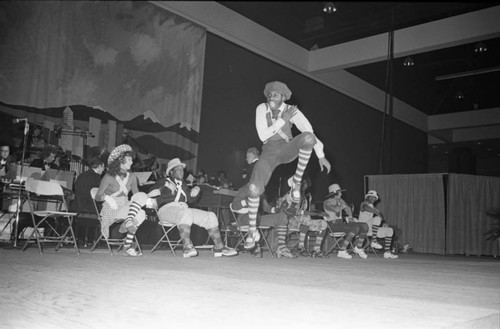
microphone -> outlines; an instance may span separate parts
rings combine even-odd
[[[14,123],[18,123],[22,121],[23,121],[27,122],[28,120],[28,118],[16,118],[11,121]]]

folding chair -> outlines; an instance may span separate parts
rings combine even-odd
[[[183,245],[181,237],[177,240],[172,241],[168,235],[172,231],[178,226],[175,224],[158,220],[158,225],[160,225],[164,234],[161,237],[151,250],[150,253],[153,253],[155,250],[160,249],[162,244],[165,243],[168,245],[173,255],[175,255],[175,248],[180,246],[181,248]],[[157,208],[157,203],[155,199],[153,199],[153,203],[150,205],[146,205],[147,209],[153,209],[155,216],[159,219]]]
[[[377,257],[378,257],[376,249],[371,246],[371,241],[372,243],[373,239],[378,239],[375,237],[371,236],[367,236],[366,238],[363,247],[361,248],[365,250],[368,252],[372,252]]]
[[[328,255],[334,251],[335,249],[339,250],[341,249],[341,245],[346,237],[347,233],[345,232],[333,232],[330,227],[330,225],[326,225],[329,232],[328,234],[333,240],[333,244],[328,250],[325,255]],[[352,242],[349,242],[348,249],[350,250],[354,249]]]
[[[236,214],[230,206],[230,212],[234,221],[231,225],[236,226],[236,229],[239,234],[239,238],[237,243],[234,248],[236,249],[240,244],[244,243],[245,240],[249,233],[249,225],[240,225],[237,213]],[[271,228],[270,226],[265,226],[257,225],[257,229],[263,241],[264,241],[273,258],[275,255],[267,239]]]
[[[33,230],[27,240],[22,250],[26,250],[30,243],[37,243],[40,254],[43,254],[42,243],[57,243],[55,250],[56,251],[64,244],[73,244],[78,255],[80,254],[77,243],[76,237],[73,230],[73,217],[78,214],[70,211],[69,213],[63,189],[58,183],[32,179],[28,179],[25,185],[26,193],[33,225]],[[63,217],[68,226],[62,235],[47,220],[52,217],[57,222]],[[44,231],[43,237],[39,230],[42,227],[47,225],[50,230]],[[40,210],[34,209],[44,205],[48,208],[45,210]],[[35,216],[42,218],[37,223]],[[49,210],[52,205],[55,210]],[[38,202],[36,208],[34,202]]]
[[[121,238],[106,238],[102,232],[102,219],[97,203],[95,199],[98,189],[99,188],[92,188],[90,191],[91,198],[92,198],[97,218],[101,224],[101,233],[90,250],[90,252],[93,252],[101,241],[104,239],[109,250],[111,255],[114,255],[112,248],[112,246],[118,246],[117,253],[124,247],[125,243],[125,236]],[[140,252],[143,253],[135,235],[134,238],[134,242],[137,246]],[[118,219],[113,223],[120,223],[124,221],[124,219]]]

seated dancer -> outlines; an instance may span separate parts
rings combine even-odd
[[[323,203],[324,210],[328,215],[327,222],[332,232],[345,232],[346,234],[345,238],[343,239],[341,247],[337,255],[339,258],[352,259],[352,255],[348,254],[347,247],[354,237],[358,235],[357,243],[353,251],[360,257],[364,259],[368,257],[364,251],[363,246],[368,230],[368,225],[365,223],[357,222],[353,221],[352,210],[341,197],[343,192],[338,184],[333,184],[328,187],[329,193]],[[342,216],[344,210],[347,214],[347,223],[344,223]]]
[[[265,199],[264,194],[262,197],[262,207],[265,214],[258,216],[258,225],[267,226],[275,228],[277,232],[278,244],[277,248],[275,251],[278,258],[284,257],[289,258],[296,258],[297,256],[292,253],[287,246],[286,242],[287,238],[287,232],[288,220],[285,214],[281,212],[277,213],[273,213],[275,211]],[[238,215],[238,222],[240,226],[244,226],[249,225],[248,204],[247,198],[241,200],[241,194],[238,194],[233,200],[230,205],[231,210]],[[262,251],[259,243],[256,243],[255,248],[250,250],[252,256],[257,257],[262,257]],[[240,188],[247,188],[246,185]]]
[[[290,163],[298,157],[298,162],[292,185],[292,198],[295,203],[300,201],[300,186],[304,172],[314,149],[319,160],[320,170],[326,169],[329,174],[331,166],[324,154],[322,142],[315,136],[311,124],[301,111],[295,106],[288,105],[284,102],[290,99],[292,93],[285,83],[275,81],[265,84],[264,95],[267,101],[257,106],[256,111],[256,126],[259,137],[263,143],[262,153],[255,166],[246,189],[239,189],[241,199],[248,198],[249,210],[249,233],[245,243],[245,249],[252,249],[260,237],[256,228],[257,214],[261,195],[265,192],[265,188],[275,168],[281,164]],[[292,128],[294,124],[301,133],[293,138],[292,134]]]
[[[214,244],[214,257],[227,257],[237,255],[237,251],[223,245],[216,215],[212,212],[189,207],[188,203],[193,202],[198,196],[200,192],[200,187],[196,186],[189,190],[185,182],[183,181],[185,164],[181,162],[177,157],[168,162],[166,171],[167,177],[159,180],[152,186],[149,193],[150,197],[156,198],[159,219],[162,223],[166,222],[176,224],[183,242],[184,249],[183,254],[184,258],[194,257],[199,254],[193,245],[190,237],[192,223],[206,229]]]
[[[108,158],[108,163],[107,172],[102,179],[96,195],[96,201],[105,201],[101,210],[102,221],[101,224],[101,231],[107,239],[109,236],[109,227],[118,220],[125,219],[120,227],[120,233],[127,233],[124,247],[126,254],[133,257],[143,255],[137,251],[133,245],[133,241],[138,228],[146,218],[144,210],[140,209],[147,203],[148,195],[138,190],[138,179],[130,170],[133,162],[132,155],[132,147],[126,144],[122,144],[113,149]],[[130,190],[133,194],[129,201],[128,197]]]
[[[310,215],[303,214],[307,209],[306,207],[307,203],[305,191],[309,188],[310,182],[308,179],[303,179],[301,189],[301,197],[299,203],[294,202],[292,198],[292,190],[279,199],[277,207],[281,213],[287,214],[288,222],[288,229],[291,230],[299,231],[299,240],[298,249],[299,255],[303,256],[320,257],[325,258],[326,254],[321,249],[323,239],[326,233],[327,225],[325,220],[317,219],[319,220],[311,219]],[[305,240],[309,232],[317,232],[315,239],[315,245],[311,253],[308,252],[305,247]],[[288,181],[288,185],[292,187],[292,176]]]
[[[375,190],[371,190],[366,194],[365,199],[361,204],[360,208],[359,221],[367,224],[369,228],[368,235],[373,237],[372,239],[371,246],[376,249],[382,249],[382,246],[375,240],[378,238],[384,238],[385,241],[384,246],[384,259],[396,259],[399,257],[390,251],[392,240],[393,240],[394,230],[386,224],[381,225],[383,218],[382,212],[375,207],[374,203],[379,200],[379,196]]]

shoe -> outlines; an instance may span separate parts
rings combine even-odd
[[[329,258],[329,257],[325,252],[321,251],[314,251],[311,253],[311,257],[314,258]]]
[[[301,198],[301,187],[300,183],[298,184],[295,183],[292,178],[291,192],[291,196],[292,202],[297,203],[299,203]]]
[[[126,249],[126,254],[127,256],[136,257],[144,255],[140,252],[137,252],[136,249],[135,249],[131,247],[131,248]]]
[[[276,252],[277,258],[285,257],[288,258],[297,258],[298,256],[292,253],[291,252],[288,248],[287,246],[281,246],[277,248]]]
[[[387,259],[396,259],[400,258],[398,256],[394,254],[389,251],[385,252],[384,253],[384,258]]]
[[[376,240],[372,240],[370,244],[371,247],[375,249],[383,249],[383,248]]]
[[[255,233],[253,236],[253,238],[249,233],[244,243],[244,248],[248,250],[253,249],[258,241],[260,240],[260,235],[258,231],[255,231]]]
[[[299,253],[297,254],[303,257],[308,257],[312,256],[307,250],[303,248],[299,248],[297,252]]]
[[[184,246],[183,255],[184,258],[196,257],[198,254],[197,250],[196,250],[192,244],[187,244],[189,245]]]
[[[358,255],[359,257],[363,259],[367,259],[368,257],[364,250],[362,248],[358,248],[357,245],[354,249],[354,253]]]
[[[251,253],[250,251],[250,256],[254,258],[262,258],[262,250],[260,246],[258,244],[253,251],[252,249]]]
[[[352,259],[352,255],[351,255],[346,251],[348,250],[340,250],[337,255],[337,257],[347,259]]]
[[[225,247],[224,247],[220,249],[214,249],[214,257],[219,258],[224,256],[225,257],[230,257],[235,256],[238,254],[237,250],[231,248]]]

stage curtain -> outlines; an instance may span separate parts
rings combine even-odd
[[[415,252],[445,254],[445,193],[442,174],[418,174],[416,175],[387,175],[367,176],[368,182],[367,190],[376,190],[380,196],[380,202],[376,205],[383,213],[386,220],[390,225],[394,225],[403,231],[399,239],[403,243],[409,242]]]
[[[468,175],[464,174],[449,174],[448,185],[448,198],[447,231],[446,247],[447,253],[452,254],[491,255],[499,255],[499,246],[498,242],[487,241],[484,233],[493,227],[494,219],[486,215],[487,210],[500,207],[500,178],[494,177]]]

